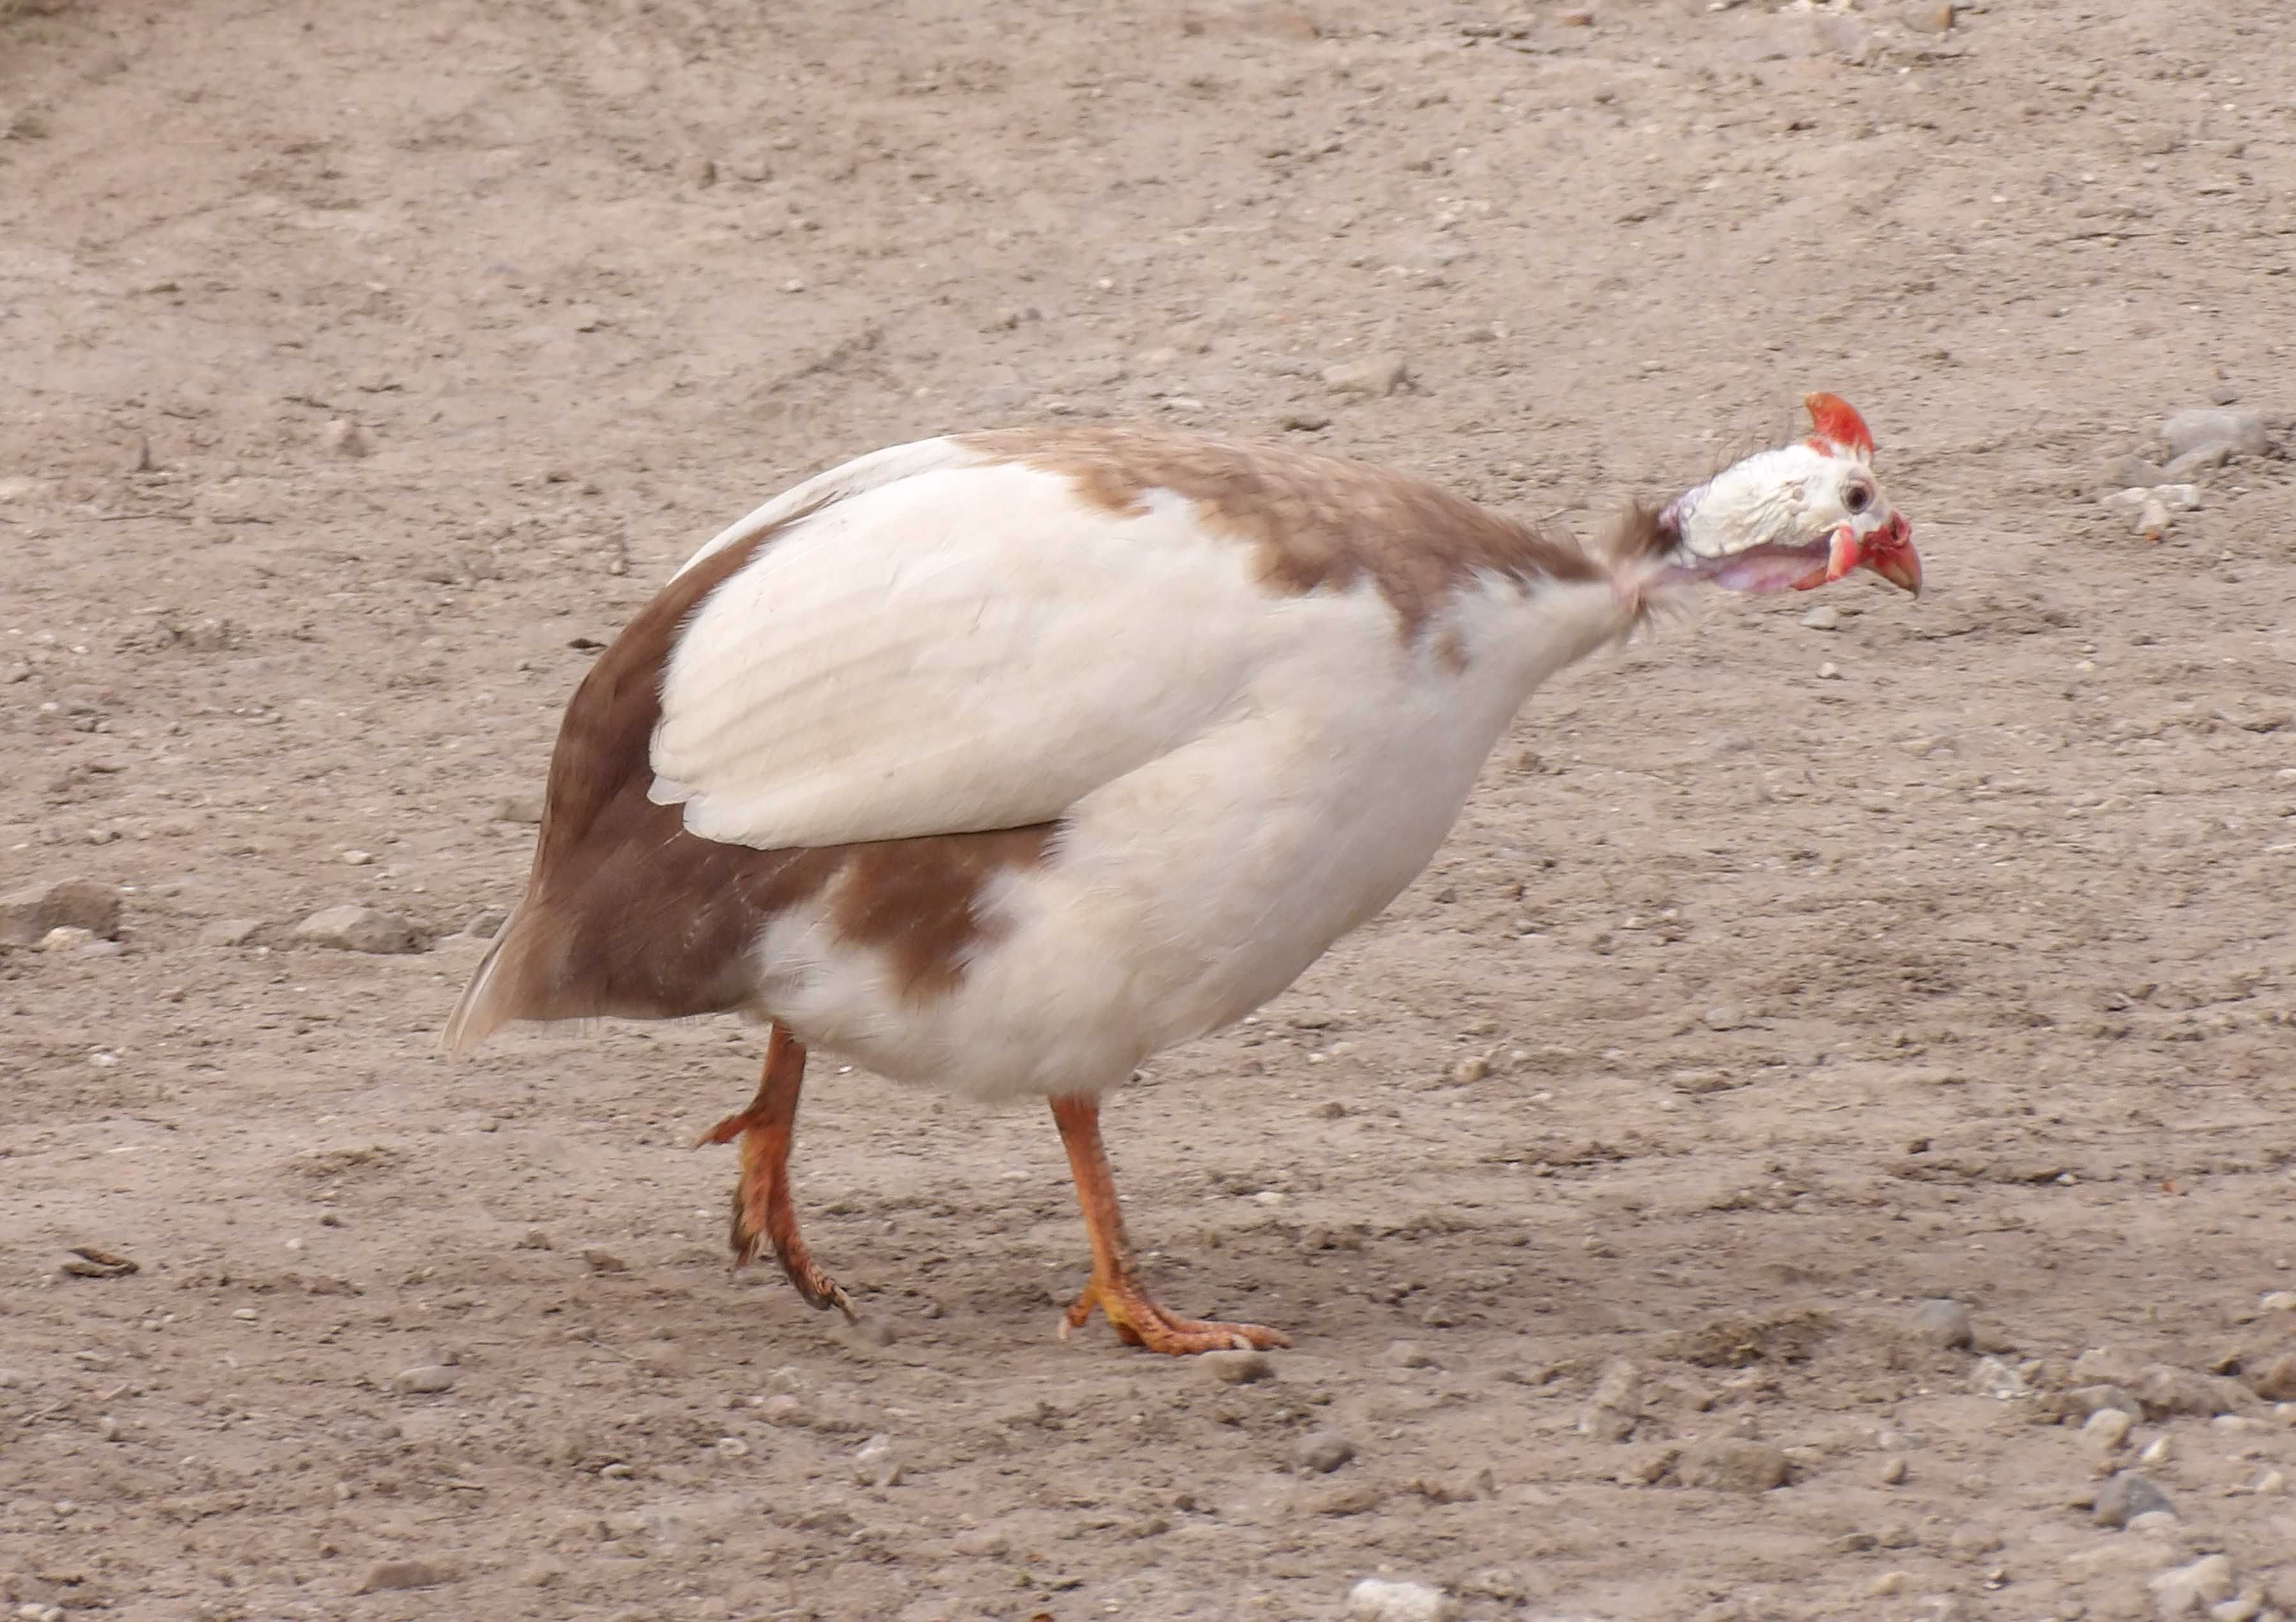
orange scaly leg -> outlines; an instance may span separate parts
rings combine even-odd
[[[733,1194],[730,1243],[738,1266],[753,1260],[762,1240],[769,1242],[783,1270],[808,1304],[820,1310],[834,1307],[853,1321],[857,1317],[847,1292],[816,1266],[801,1237],[790,1192],[788,1166],[807,1051],[778,1020],[769,1025],[767,1053],[758,1093],[744,1111],[726,1118],[698,1140],[697,1147],[740,1139],[741,1174]]]
[[[1291,1345],[1284,1334],[1259,1325],[1185,1319],[1168,1312],[1151,1298],[1137,1275],[1106,1154],[1099,1133],[1097,1102],[1086,1097],[1054,1098],[1050,1103],[1068,1154],[1093,1252],[1093,1278],[1068,1309],[1060,1332],[1062,1339],[1086,1323],[1095,1306],[1104,1312],[1121,1340],[1177,1356],[1221,1349],[1263,1349]]]

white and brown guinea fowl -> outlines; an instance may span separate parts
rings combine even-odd
[[[1065,1326],[1103,1309],[1122,1338],[1165,1353],[1287,1343],[1269,1328],[1181,1318],[1152,1300],[1135,1267],[1098,1130],[1098,1101],[1155,1052],[1234,1022],[1284,989],[1340,938],[1377,913],[1431,861],[1510,719],[1544,679],[1631,631],[1656,602],[1703,583],[1749,592],[1823,585],[1862,565],[1918,591],[1910,528],[1876,484],[1866,424],[1844,402],[1813,395],[1814,438],[1748,458],[1659,509],[1636,509],[1598,554],[1404,476],[1333,458],[1165,432],[1066,427],[939,438],[867,455],[787,491],[711,538],[596,660],[562,718],[529,889],[452,1014],[447,1041],[459,1053],[508,1021],[741,1012],[768,1025],[763,1077],[754,1101],[704,1141],[742,1140],[731,1242],[742,1261],[767,1242],[807,1301],[852,1307],[804,1248],[789,1194],[787,1162],[808,1049],[980,1100],[1046,1097],[1067,1149],[1092,1247],[1093,1272]]]

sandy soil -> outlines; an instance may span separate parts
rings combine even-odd
[[[402,0],[390,6],[14,0],[0,30],[0,892],[81,876],[125,893],[119,943],[0,952],[0,1595],[28,1614],[156,1618],[1332,1618],[1365,1575],[1442,1587],[1470,1618],[2021,1618],[2150,1616],[2155,1572],[2226,1554],[2190,1581],[2203,1599],[2296,1610],[2296,1433],[2270,1358],[2296,1349],[2294,1205],[2296,480],[2276,455],[2231,462],[2156,545],[2098,499],[2170,409],[2230,401],[2287,436],[2296,300],[2296,51],[2275,0],[2022,0],[1817,14],[1682,0],[1597,0],[1591,27],[1539,5],[923,0]],[[709,530],[808,471],[887,442],[1070,413],[1314,441],[1580,528],[1789,430],[1800,395],[1822,386],[1865,407],[1930,567],[1930,599],[1837,588],[1834,631],[1800,623],[1811,600],[1726,603],[1541,695],[1426,880],[1250,1025],[1166,1058],[1107,1118],[1135,1226],[1173,1304],[1284,1324],[1299,1343],[1255,1384],[1052,1331],[1086,1255],[1053,1127],[823,1072],[808,1095],[796,1175],[811,1239],[879,1329],[857,1335],[721,1251],[729,1152],[685,1146],[752,1086],[756,1036],[731,1023],[519,1034],[450,1069],[435,1036],[481,944],[468,926],[516,895],[554,719],[594,650]],[[340,903],[405,915],[424,949],[380,956],[299,943],[298,921]],[[2177,1517],[2116,1532],[2083,1506],[2114,1463],[2141,1469]],[[2145,1411],[2120,1450],[2077,1428],[2102,1383]],[[1339,393],[1322,369],[1392,354],[1410,376],[1392,395]],[[1974,1348],[1921,1324],[1940,1296],[1970,1308]],[[59,1271],[81,1245],[141,1263],[119,1278]],[[1632,1405],[1589,1409],[1618,1361],[1638,1371]]]

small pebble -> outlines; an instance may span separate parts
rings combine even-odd
[[[2005,1400],[2013,1399],[2030,1395],[2030,1387],[2019,1371],[1994,1356],[1986,1356],[1979,1359],[1971,1371],[1968,1382],[1970,1389],[1978,1394]]]
[[[393,1376],[392,1387],[402,1394],[437,1394],[451,1389],[457,1377],[453,1369],[439,1364],[412,1366]]]
[[[2134,1359],[2115,1349],[2093,1347],[2080,1354],[2070,1370],[2070,1377],[2078,1386],[2109,1385],[2125,1388],[2134,1385],[2140,1371]]]
[[[346,865],[361,866],[372,864],[375,858],[371,853],[363,849],[347,848],[340,853],[340,859]]]
[[[199,945],[211,948],[231,948],[246,945],[262,928],[260,921],[250,919],[230,919],[213,922],[202,927],[198,936]]]
[[[336,418],[329,421],[324,430],[323,439],[326,448],[335,455],[348,458],[365,457],[372,447],[366,434],[356,422],[344,418]]]
[[[1970,1349],[1980,1354],[2013,1354],[2017,1349],[2014,1341],[2003,1331],[1988,1323],[1980,1323],[1973,1327]]]
[[[1255,1350],[1221,1350],[1201,1354],[1196,1360],[1197,1367],[1216,1384],[1245,1385],[1273,1378],[1275,1373],[1275,1364],[1266,1353]]]
[[[1819,680],[1834,680],[1840,678],[1841,673],[1838,667],[1831,661],[1821,663],[1816,674]]]
[[[2164,1434],[2154,1438],[2145,1446],[2139,1454],[2139,1462],[2148,1466],[2159,1466],[2169,1462],[2174,1456],[2174,1446],[2170,1438]]]
[[[2082,1448],[2094,1460],[2102,1464],[2109,1464],[2125,1445],[2134,1421],[2131,1415],[2119,1408],[2106,1407],[2095,1411],[2082,1426],[2079,1439]]]
[[[599,1247],[586,1247],[580,1251],[580,1257],[593,1272],[602,1274],[627,1272],[628,1265],[625,1259],[617,1254]]]
[[[2114,1476],[2096,1493],[2092,1518],[2097,1525],[2118,1528],[2126,1527],[2140,1515],[2160,1511],[2174,1514],[2173,1504],[2161,1489],[2142,1475],[2125,1471]]]
[[[2219,1552],[2157,1573],[2149,1583],[2159,1614],[2164,1618],[2181,1618],[2206,1605],[2227,1600],[2233,1595],[2236,1585],[2234,1566],[2229,1557]]]
[[[1605,1441],[1620,1442],[1628,1440],[1642,1416],[1640,1370],[1632,1363],[1622,1359],[1611,1362],[1601,1373],[1587,1408],[1582,1412],[1578,1427],[1580,1433]]]
[[[1866,1591],[1872,1597],[1890,1597],[1905,1592],[1911,1581],[1909,1574],[1901,1570],[1894,1570],[1881,1574],[1873,1579]]]
[[[2193,480],[2199,475],[2222,468],[2232,455],[2232,447],[2223,444],[2203,445],[2177,457],[2162,471],[2164,477],[2156,483],[2171,484]]]
[[[2260,414],[2235,407],[2205,407],[2175,412],[2163,422],[2160,436],[2173,455],[2180,455],[2203,446],[2223,445],[2240,456],[2261,456],[2270,451],[2271,435]]]
[[[1840,629],[1843,622],[1841,611],[1831,604],[1818,604],[1807,610],[1800,618],[1800,622],[1806,628],[1824,632],[1833,632]]]
[[[1908,1472],[1907,1460],[1901,1455],[1890,1455],[1883,1460],[1880,1472],[1880,1479],[1885,1485],[1896,1486],[1906,1481]]]
[[[1358,1582],[1349,1593],[1349,1615],[1353,1622],[1444,1622],[1455,1613],[1449,1599],[1440,1590],[1416,1583],[1365,1578]]]
[[[448,1580],[447,1574],[437,1565],[418,1559],[380,1562],[369,1570],[358,1591],[362,1593],[415,1589],[439,1585]]]
[[[1407,363],[1399,356],[1385,355],[1325,367],[1322,374],[1325,385],[1339,393],[1376,397],[1390,396],[1405,386],[1409,377]]]
[[[1948,1542],[1952,1553],[1964,1560],[1974,1561],[1997,1552],[2004,1545],[1999,1534],[1989,1527],[1972,1524],[1956,1528]]]
[[[1388,1360],[1396,1366],[1406,1368],[1431,1368],[1439,1366],[1436,1357],[1421,1344],[1414,1341],[1403,1340],[1391,1343],[1388,1350]]]
[[[1919,1338],[1944,1350],[1970,1347],[1974,1333],[1971,1314],[1965,1306],[1949,1298],[1930,1298],[1917,1303],[1913,1315],[1913,1328]]]
[[[344,905],[324,909],[308,917],[294,928],[297,939],[310,944],[366,954],[404,954],[418,950],[419,939],[414,928],[405,918],[365,905]]]
[[[780,1427],[803,1423],[805,1416],[805,1406],[797,1397],[786,1394],[777,1394],[757,1400],[758,1410],[764,1421]]]
[[[59,927],[79,929],[106,938],[118,935],[123,905],[118,889],[89,880],[70,879],[33,885],[0,900],[0,945],[33,946]]]
[[[2141,1420],[2144,1415],[2143,1405],[2136,1397],[2119,1386],[2105,1384],[2080,1386],[2066,1393],[2066,1400],[2075,1410],[2085,1416],[2106,1408],[2112,1408],[2125,1413],[2133,1420]]]
[[[959,1532],[952,1540],[952,1547],[957,1554],[973,1557],[995,1557],[1005,1554],[1011,1547],[1011,1540],[1007,1534],[995,1528],[976,1528]]]
[[[1344,1433],[1335,1430],[1321,1430],[1299,1438],[1291,1450],[1291,1463],[1293,1472],[1302,1474],[1329,1474],[1354,1458],[1357,1453],[1355,1443]]]
[[[2296,1353],[2283,1353],[2249,1372],[2249,1383],[2257,1395],[2268,1401],[2279,1402],[2296,1398]]]
[[[1791,1476],[1791,1462],[1783,1449],[1766,1443],[1734,1438],[1712,1438],[1694,1443],[1685,1449],[1677,1465],[1677,1476],[1686,1487],[1757,1494],[1784,1486]]]
[[[2147,488],[2166,480],[2166,469],[2141,457],[2124,455],[2108,463],[2103,471],[2103,483],[2110,492],[2120,492],[2134,488]]]
[[[898,1485],[902,1478],[903,1465],[890,1438],[882,1434],[872,1438],[855,1454],[852,1467],[856,1480],[865,1485],[884,1487]]]

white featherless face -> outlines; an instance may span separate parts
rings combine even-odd
[[[1660,528],[1676,537],[1677,578],[1700,578],[1738,590],[1809,589],[1867,566],[1904,589],[1919,594],[1920,561],[1910,543],[1911,523],[1892,504],[1872,470],[1873,440],[1861,417],[1836,397],[1813,394],[1807,402],[1818,431],[1808,441],[1750,455],[1671,503],[1659,516]]]

